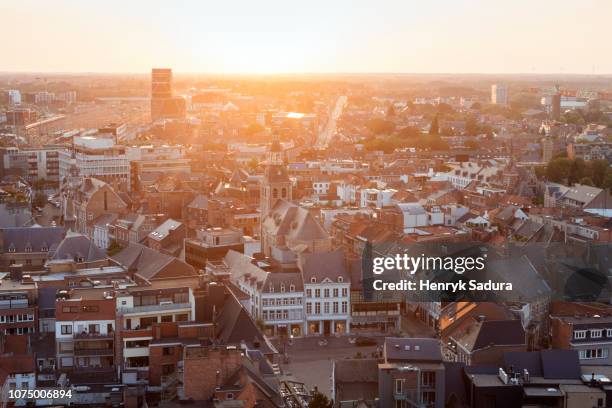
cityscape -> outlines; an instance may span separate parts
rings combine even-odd
[[[359,4],[329,5],[328,15],[311,21],[312,13],[325,13],[324,4],[302,14],[265,3],[257,11],[242,3],[243,12],[189,4],[210,28],[194,23],[188,7],[165,10],[177,37],[213,38],[222,31],[226,38],[220,42],[227,60],[199,66],[210,45],[196,46],[197,40],[176,43],[176,51],[158,60],[145,54],[165,29],[142,24],[160,18],[131,4],[113,18],[102,4],[0,6],[11,17],[8,28],[24,13],[31,13],[33,34],[47,32],[52,52],[41,53],[38,39],[23,47],[0,45],[0,407],[556,408],[612,407],[612,60],[594,53],[610,41],[600,33],[609,3],[586,2],[601,9],[596,29],[583,31],[584,50],[565,50],[575,39],[541,48],[541,38],[525,37],[555,25],[542,16],[541,28],[525,24],[524,50],[537,49],[538,56],[508,54],[508,70],[485,58],[509,51],[508,24],[499,22],[500,50],[487,50],[476,42],[464,45],[467,58],[478,50],[484,56],[441,64],[423,53],[421,71],[404,51],[390,52],[398,38],[390,38],[388,47],[364,41],[361,66],[350,51],[356,44],[346,39],[345,24],[357,39],[402,31],[389,3],[389,32],[375,16],[363,27],[352,27],[370,10]],[[122,43],[87,32],[99,22],[126,27],[133,18],[134,34]],[[457,5],[415,6],[414,13],[424,20],[464,13]],[[53,26],[66,13],[84,19],[89,6],[91,28],[78,19],[72,28]],[[286,37],[256,49],[262,36],[287,28]],[[520,14],[529,7],[499,1],[503,13]],[[455,34],[463,39],[473,37],[440,27],[451,48]],[[68,28],[75,36],[63,43],[53,41]],[[142,35],[152,35],[141,51],[133,51]],[[573,20],[572,11],[554,11],[555,18]],[[439,43],[440,37],[430,40],[438,52],[451,52]],[[248,19],[258,18],[270,25],[269,31]],[[482,15],[495,11],[495,5],[482,5]],[[337,29],[320,27],[334,18]],[[160,41],[158,50],[165,51],[170,41]]]

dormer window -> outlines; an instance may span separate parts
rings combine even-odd
[[[291,284],[290,287],[290,292],[295,292],[295,285]]]
[[[14,245],[11,244],[9,247],[8,251],[11,253],[14,253],[15,252],[15,248]]]
[[[311,277],[310,283],[311,282],[312,283],[316,283],[316,277]]]
[[[42,246],[41,248],[41,252],[48,252],[48,248],[46,246]]]
[[[339,276],[337,279],[337,282],[342,283],[343,281],[343,277]]]
[[[284,284],[281,284],[280,288],[280,292],[283,293],[285,292],[285,288]]]
[[[28,253],[32,252],[32,247],[29,245],[28,244],[25,248],[25,252]]]
[[[270,293],[274,293],[274,288],[271,284],[269,287],[269,291]]]

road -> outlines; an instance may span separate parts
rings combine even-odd
[[[317,142],[315,144],[315,148],[325,148],[330,143],[333,138],[336,131],[337,121],[340,117],[346,104],[348,97],[343,95],[343,96],[338,97],[335,106],[325,127],[319,134],[317,138]]]

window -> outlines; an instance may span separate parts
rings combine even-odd
[[[586,330],[578,330],[574,331],[574,339],[585,339],[586,337]]]
[[[421,381],[422,385],[426,387],[435,385],[435,372],[422,372],[421,375]]]
[[[325,298],[329,297],[330,293],[329,289],[324,289],[324,297],[327,297]]]
[[[612,338],[612,329],[606,329],[606,337],[610,338],[611,336]]]
[[[346,288],[342,288],[342,297],[347,297],[348,295],[348,289]]]
[[[324,305],[324,312],[325,314],[329,314],[329,302],[325,302]]]
[[[338,297],[339,293],[339,292],[338,288],[334,288],[333,291],[333,297]]]
[[[344,314],[348,313],[347,312],[348,303],[345,301],[342,302],[342,303],[342,313]]]
[[[603,330],[601,329],[592,329],[590,335],[591,333],[591,338],[601,338]]]
[[[283,293],[285,292],[285,288],[284,284],[281,284],[280,288],[280,292]]]
[[[226,399],[229,400],[233,400],[234,398],[234,394],[232,393],[227,393],[226,395]]]
[[[312,303],[308,302],[306,304],[306,313],[310,315],[311,313],[312,315]]]
[[[342,283],[343,281],[343,277],[339,276],[337,279],[337,282]]]
[[[172,355],[173,353],[173,348],[171,347],[163,347],[162,354],[165,356]]]
[[[608,349],[606,348],[599,348],[595,349],[591,349],[581,350],[579,352],[579,358],[582,359],[593,359],[608,358]]]
[[[396,394],[400,394],[402,393],[403,385],[403,380],[401,379],[396,379],[395,382],[395,392]]]
[[[269,291],[270,293],[274,293],[274,288],[271,284],[269,287]]]
[[[316,302],[318,303],[315,303],[315,314],[320,314],[321,312],[321,307],[320,303]]]
[[[61,325],[61,334],[65,335],[72,334],[72,325]]]
[[[311,283],[316,283],[316,277],[311,277]]]
[[[338,302],[334,302],[333,305],[333,312],[334,314],[338,314],[339,308]]]
[[[295,285],[291,284],[290,287],[290,292],[295,292]]]
[[[277,197],[278,199],[278,189],[276,188],[273,189],[272,197],[276,199]]]
[[[310,298],[311,296],[312,298],[312,291],[311,289],[307,289],[306,292],[306,297]]]
[[[321,296],[321,290],[319,289],[315,289],[315,296],[316,298],[320,298]]]

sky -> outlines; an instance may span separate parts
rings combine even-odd
[[[558,73],[612,74],[612,0],[358,0],[293,1],[257,0],[142,1],[136,0],[53,0],[0,0],[0,71],[41,72],[149,72],[152,67],[171,67],[175,72],[196,73],[413,73]]]

